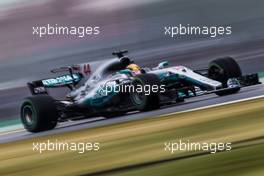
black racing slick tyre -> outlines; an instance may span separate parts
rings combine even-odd
[[[21,120],[26,130],[34,133],[42,131],[50,130],[56,127],[58,119],[58,112],[55,104],[55,100],[51,97],[46,95],[37,95],[39,96],[34,96],[26,98],[22,104],[20,113],[21,117]]]
[[[140,91],[141,89],[137,89],[133,92],[130,93],[130,100],[137,110],[142,111],[148,111],[157,109],[160,107],[159,90],[161,84],[159,79],[157,75],[153,74],[143,74],[135,77],[132,83],[132,85],[136,88],[138,88],[140,85],[143,91]],[[158,89],[154,90],[153,88],[155,85],[156,89],[158,86]],[[145,88],[148,87],[148,91],[147,92]]]
[[[228,87],[227,83],[228,79],[233,78],[238,78],[242,76],[241,68],[240,67],[236,61],[231,57],[224,57],[226,58],[222,58],[214,60],[215,61],[210,62],[208,72],[208,77],[214,80],[216,80],[222,83],[224,89]],[[240,87],[236,87],[238,88],[228,89],[230,90],[225,90],[215,93],[220,96],[232,94],[237,93],[240,89]]]

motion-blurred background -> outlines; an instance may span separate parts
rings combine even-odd
[[[213,95],[198,97],[172,107],[166,107],[156,111],[131,114],[116,118],[92,122],[74,122],[68,126],[60,126],[53,130],[36,134],[31,134],[24,131],[19,118],[19,108],[22,99],[30,94],[26,87],[26,82],[51,76],[50,69],[57,67],[86,62],[99,63],[106,59],[112,58],[111,53],[115,50],[128,49],[130,57],[134,59],[139,65],[152,67],[162,61],[167,60],[173,65],[183,65],[196,69],[205,68],[212,59],[229,55],[236,58],[242,69],[243,73],[254,73],[264,71],[264,0],[258,0],[0,0],[0,175],[78,175],[82,174],[91,175],[125,175],[129,176],[142,175],[158,176],[163,175],[197,175],[201,176],[224,175],[236,176],[247,175],[264,175],[263,166],[264,155],[263,151],[264,141],[263,98],[234,104],[185,113],[167,114],[185,110],[263,95],[263,85],[243,89],[240,93],[228,96],[220,97]],[[32,151],[32,143],[55,139],[60,141],[81,142],[85,140],[90,142],[97,141],[103,145],[99,152],[90,152],[80,155],[70,151],[64,152],[49,152],[42,154]],[[215,155],[204,152],[198,152],[179,151],[174,155],[164,152],[163,147],[164,142],[178,139],[189,140],[193,142],[232,142],[232,152],[219,152]],[[180,24],[198,26],[232,26],[232,35],[213,38],[206,36],[185,36],[170,38],[164,35],[164,26],[177,26]],[[62,26],[100,26],[100,35],[81,38],[67,35],[38,37],[32,34],[32,27],[48,25],[46,24]]]
[[[149,56],[144,62],[145,65],[154,64],[153,59],[160,59],[160,58],[177,60],[176,54],[173,58],[173,54],[184,52],[186,55],[195,48],[206,47],[210,50],[210,47],[216,46],[220,47],[234,42],[241,43],[247,41],[259,40],[263,38],[264,24],[264,1],[260,0],[235,0],[231,1],[227,0],[201,0],[197,1],[191,0],[139,0],[135,1],[127,0],[20,0],[1,0],[0,7],[0,89],[22,85],[27,81],[45,76],[50,68],[62,65],[106,59],[111,57],[111,51],[119,49],[127,49],[131,51],[136,60]],[[211,26],[218,25],[231,25],[233,33],[227,38],[217,38],[209,42],[210,38],[205,38],[194,36],[184,36],[172,39],[164,35],[164,26],[174,26],[180,24],[203,25]],[[32,34],[32,26],[45,26],[46,24],[68,26],[100,26],[101,30],[100,35],[96,36],[83,38],[64,36],[48,36],[41,38]],[[203,67],[206,62],[201,62],[200,58],[211,57],[211,55],[200,57],[200,53],[197,51],[197,57],[193,57],[187,61],[179,59],[178,63],[193,66]],[[230,54],[226,51],[222,51],[219,55]],[[255,46],[249,45],[247,48]]]
[[[264,35],[264,1],[258,0],[184,0],[73,0],[0,0],[0,97],[1,101],[0,112],[0,119],[14,118],[18,116],[20,100],[29,93],[25,88],[16,87],[25,87],[26,82],[50,76],[49,70],[56,67],[77,63],[101,61],[110,57],[113,50],[129,49],[130,55],[135,61],[144,66],[153,66],[162,60],[167,60],[174,64],[184,65],[194,68],[205,68],[209,61],[214,58],[229,55],[234,56],[237,60],[245,73],[250,73],[264,70],[263,57]],[[223,26],[227,25],[232,26],[232,35],[214,38],[202,36],[185,36],[170,38],[164,35],[164,26],[176,26],[180,24],[186,24],[202,26]],[[66,26],[100,26],[100,35],[82,38],[66,36],[45,36],[41,38],[32,34],[34,26],[45,26],[48,24]]]

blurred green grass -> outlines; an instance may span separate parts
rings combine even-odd
[[[225,176],[232,176],[236,175],[243,176],[247,175],[262,176],[264,175],[264,170],[263,166],[264,158],[264,153],[263,151],[264,147],[264,143],[260,144],[257,144],[253,146],[249,146],[233,150],[232,152],[226,152],[218,153],[214,155],[209,154],[204,156],[193,157],[186,159],[177,160],[149,166],[130,169],[115,172],[111,174],[103,174],[101,175],[116,176],[133,176],[137,175],[159,176],[173,176],[177,175],[192,176],[194,175],[199,176],[210,176],[214,175]]]
[[[83,175],[81,174],[91,175],[161,175],[263,175],[264,168],[262,163],[264,163],[263,149],[264,123],[264,99],[258,99],[250,101],[201,110],[185,113],[178,113],[152,119],[148,119],[91,129],[89,129],[43,137],[8,143],[0,145],[0,175],[22,175]],[[213,154],[202,153],[202,151],[175,151],[174,154],[164,151],[164,142],[181,140],[179,139],[194,142],[232,142],[232,151]],[[100,151],[94,152],[87,152],[83,154],[79,154],[73,151],[49,151],[42,154],[32,150],[32,142],[45,142],[48,140],[54,140],[72,142],[100,142]]]

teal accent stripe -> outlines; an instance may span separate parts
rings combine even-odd
[[[15,117],[9,120],[6,120],[0,121],[0,128],[6,127],[9,126],[21,124],[21,123],[20,119],[16,117],[15,119]]]
[[[258,74],[260,82],[263,83],[264,83],[264,72],[259,72]]]

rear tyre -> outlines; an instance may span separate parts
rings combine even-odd
[[[236,61],[231,57],[227,57],[223,58],[217,59],[211,62],[210,61],[208,72],[208,77],[214,80],[216,80],[222,83],[224,89],[228,87],[227,83],[228,79],[233,78],[237,78],[242,76],[242,73],[240,67]],[[220,96],[232,94],[237,93],[240,89],[240,87],[236,87],[238,88],[233,88],[231,89],[218,92],[216,94]]]
[[[141,75],[136,76],[132,84],[136,88],[140,86],[141,86],[143,90],[144,90],[144,87],[148,87],[150,88],[149,91],[136,91],[130,93],[130,100],[137,110],[142,111],[148,111],[157,109],[160,107],[159,90],[159,89],[154,90],[152,89],[154,86],[159,88],[160,86],[160,81],[156,74],[143,74]]]
[[[22,104],[20,113],[21,115],[21,120],[26,130],[30,132],[38,132],[43,131],[50,130],[56,127],[58,119],[58,113],[54,99],[52,97],[45,95],[37,95],[39,96],[34,96],[26,98]]]

